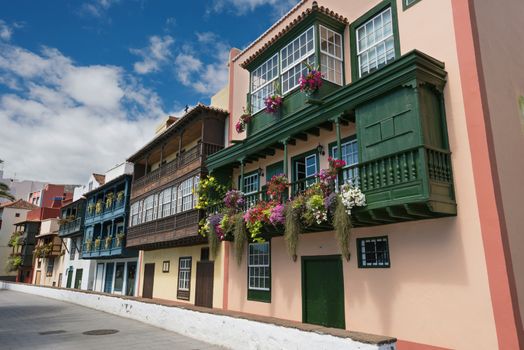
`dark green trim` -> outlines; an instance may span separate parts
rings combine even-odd
[[[403,10],[404,11],[405,11],[416,4],[422,0],[415,0],[411,3],[410,4],[406,4],[406,1],[408,0],[402,0]]]
[[[370,269],[377,269],[390,268],[391,266],[391,261],[389,249],[389,240],[388,236],[375,236],[371,237],[367,237],[357,238],[356,242],[357,248],[357,254],[358,266],[359,268]],[[386,266],[364,266],[362,262],[362,256],[361,241],[366,240],[384,239],[385,237],[387,245],[388,265]]]
[[[271,303],[272,268],[272,259],[271,244],[271,240],[267,241],[269,248],[269,281],[270,289],[269,291],[257,290],[251,290],[249,287],[249,245],[254,243],[248,243],[247,248],[247,257],[246,262],[248,267],[246,275],[247,277],[247,299],[251,301],[257,301],[262,302]]]
[[[385,0],[380,3],[367,12],[352,23],[351,23],[349,28],[350,36],[350,51],[351,69],[352,83],[367,76],[359,77],[358,61],[357,56],[357,51],[356,30],[357,28],[388,7],[391,7],[392,11],[392,22],[394,39],[395,55],[395,60],[399,58],[401,54],[400,49],[400,43],[397,12],[396,0]]]
[[[344,281],[344,277],[343,275],[344,271],[344,267],[342,263],[343,263],[341,255],[322,255],[318,256],[301,256],[301,281],[302,303],[302,322],[307,324],[306,298],[307,293],[306,290],[306,277],[304,265],[304,262],[310,260],[308,261],[314,260],[339,259],[341,263],[342,281]],[[345,300],[344,285],[342,285],[341,292],[343,302],[345,306]],[[344,324],[341,328],[345,329],[345,309],[344,312]]]
[[[317,173],[320,171],[319,166],[319,155],[315,146],[315,148],[301,154],[292,157],[291,160],[291,180],[289,181],[293,182],[297,181],[295,178],[295,162],[297,159],[304,158],[311,155],[315,154],[316,156],[316,163]]]
[[[279,168],[283,169],[282,170],[282,174],[284,171],[284,161],[282,160],[283,161],[278,161],[274,163],[270,164],[266,166],[265,171],[266,183],[270,181],[270,178],[268,178],[268,174],[270,171],[270,169]]]
[[[341,145],[342,145],[347,142],[357,139],[356,133],[352,135],[348,136],[341,139]],[[336,140],[328,144],[329,153],[328,156],[332,156],[332,152],[333,148],[337,146],[337,142]]]

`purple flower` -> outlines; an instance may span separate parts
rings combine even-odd
[[[271,211],[269,219],[272,224],[275,225],[279,224],[284,225],[285,223],[285,208],[283,204],[277,204],[276,206],[271,209]]]

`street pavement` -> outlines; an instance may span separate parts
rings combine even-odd
[[[132,320],[123,318],[99,311],[72,304],[29,294],[4,290],[0,290],[0,349],[4,350],[33,349],[73,349],[78,350],[89,349],[104,350],[135,349],[158,350],[162,349],[185,350],[207,350],[223,348],[192,339],[176,333],[164,330]],[[94,330],[117,330],[117,333],[102,335],[86,335],[82,333]]]

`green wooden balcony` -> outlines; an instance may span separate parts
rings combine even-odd
[[[269,164],[279,159],[271,159],[277,149],[284,150],[284,159],[288,161],[288,149],[302,142],[310,143],[312,149],[318,144],[317,133],[311,131],[320,128],[337,131],[337,140],[327,140],[341,142],[340,129],[341,124],[354,123],[358,142],[358,166],[347,170],[357,174],[359,186],[367,198],[367,206],[354,211],[355,225],[364,226],[455,215],[457,211],[454,192],[451,154],[448,141],[443,92],[447,75],[443,63],[418,51],[413,51],[368,76],[320,96],[315,103],[305,103],[302,107],[283,115],[269,124],[259,124],[254,124],[246,139],[209,157],[206,165],[214,175],[225,183],[238,183],[231,178],[234,169],[240,167],[241,174],[246,163],[257,162],[262,158]]]

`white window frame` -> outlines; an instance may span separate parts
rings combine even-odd
[[[144,218],[143,222],[148,222],[153,220],[154,202],[154,195],[147,196],[144,200],[143,208]]]
[[[178,187],[180,186],[174,186],[172,187],[171,198],[171,215],[173,215],[177,213],[178,205],[177,199],[178,197]]]
[[[171,215],[171,205],[172,187],[168,187],[161,192],[159,196],[159,213],[158,217],[161,218],[167,217],[167,216]]]
[[[263,243],[250,243],[248,246],[248,289],[252,290],[271,291],[271,248],[269,242],[265,242]],[[253,254],[250,248],[257,245],[267,245],[267,254]],[[261,281],[267,282],[270,285],[265,287],[259,287],[262,285]],[[260,272],[265,270],[267,267],[267,275],[261,275]],[[267,263],[265,263],[263,257],[267,255]],[[258,287],[256,282],[257,278],[259,280]],[[258,270],[259,274],[255,274]]]
[[[244,176],[243,180],[244,180],[241,191],[244,192],[245,195],[247,195],[258,192],[259,190],[259,183],[260,179],[259,178],[259,174],[256,172],[249,175],[245,176]],[[253,180],[252,184],[249,185],[252,187],[256,183],[255,189],[251,191],[248,192],[246,189],[246,182],[252,178],[257,180]]]
[[[342,154],[342,158],[346,163],[344,169],[347,169],[353,166],[358,165],[359,161],[358,154],[358,139],[354,138],[341,144],[342,152],[346,149],[346,158]],[[359,177],[358,168],[354,167],[349,174],[349,170],[347,171],[343,171],[343,181],[346,182],[350,181],[353,185],[360,186],[360,181]],[[350,147],[354,145],[356,148],[356,162],[348,159],[347,147]],[[334,158],[338,158],[337,151],[338,147],[336,145],[332,147],[332,152],[331,156]],[[351,154],[355,155],[355,152],[351,152]]]
[[[183,291],[188,291],[190,290],[191,280],[191,271],[192,257],[181,257],[179,260],[178,283],[178,290]]]
[[[279,51],[280,59],[280,65],[281,69],[280,76],[280,81],[283,95],[291,91],[300,85],[298,79],[293,86],[289,86],[288,88],[284,90],[284,75],[289,71],[302,64],[303,61],[307,60],[309,61],[310,57],[316,55],[316,33],[315,26],[311,26],[300,34],[284,47]],[[306,37],[306,41],[305,45],[307,45],[307,33],[312,30],[313,45],[312,49],[301,55],[298,58],[286,63],[286,67],[284,69],[283,60],[283,50],[289,50],[289,48],[294,46],[298,40],[298,48],[300,51],[300,39],[304,34]],[[292,52],[295,52],[294,47]]]
[[[192,199],[193,193],[192,189],[193,187],[193,176],[181,182],[178,188],[178,212],[182,212],[190,210],[193,208],[193,197]]]
[[[319,62],[322,67],[322,55],[326,56],[329,61],[329,57],[334,60],[340,64],[340,83],[330,79],[327,71],[321,69],[324,79],[338,85],[343,85],[344,81],[344,55],[343,36],[339,33],[327,27],[320,25],[319,35],[320,51],[320,55]],[[340,57],[337,57],[336,55],[322,49],[322,40],[321,33],[323,29],[327,31],[328,35],[331,33],[336,37],[338,37],[340,41]],[[336,48],[336,43],[334,43],[334,44]]]
[[[267,87],[268,92],[273,90],[273,93],[269,93],[261,98],[264,99],[270,95],[274,94],[273,84],[280,76],[280,68],[279,64],[278,53],[276,53],[264,62],[251,72],[250,77],[250,98],[252,109],[252,113],[254,114],[264,109],[263,105],[256,108],[253,102],[254,95],[261,91]],[[256,72],[261,69],[267,64],[268,64],[276,58],[277,72],[275,76],[255,89],[253,87],[253,78]],[[270,69],[267,70],[269,73]]]
[[[304,158],[305,172],[305,178],[310,178],[314,176],[318,173],[317,154],[310,154]],[[314,160],[314,164],[315,170],[313,174],[308,175],[308,159],[310,159],[313,158]]]
[[[368,59],[368,67],[367,71],[363,76],[362,69],[362,64],[361,62],[362,54],[370,51],[376,49],[380,45],[384,43],[391,38],[393,39],[393,50],[395,50],[395,38],[393,18],[393,10],[391,6],[389,6],[375,15],[357,28],[355,30],[355,36],[357,52],[358,76],[361,77],[370,73],[371,73],[369,61]],[[388,11],[390,12],[390,22],[391,30],[389,35],[385,36],[379,41],[374,42],[374,43],[363,50],[360,46],[359,36],[359,32],[364,29],[368,23],[372,22],[373,24],[373,32],[375,32],[374,24],[373,21],[378,17],[382,15]],[[387,55],[388,51],[384,51],[384,60],[386,65],[388,64]],[[378,55],[376,58],[376,69],[378,69]],[[394,52],[395,57],[396,59],[396,52]],[[366,32],[366,36],[368,35]]]
[[[137,201],[131,205],[130,211],[131,213],[131,221],[130,226],[134,226],[139,224],[139,207],[140,202]]]

